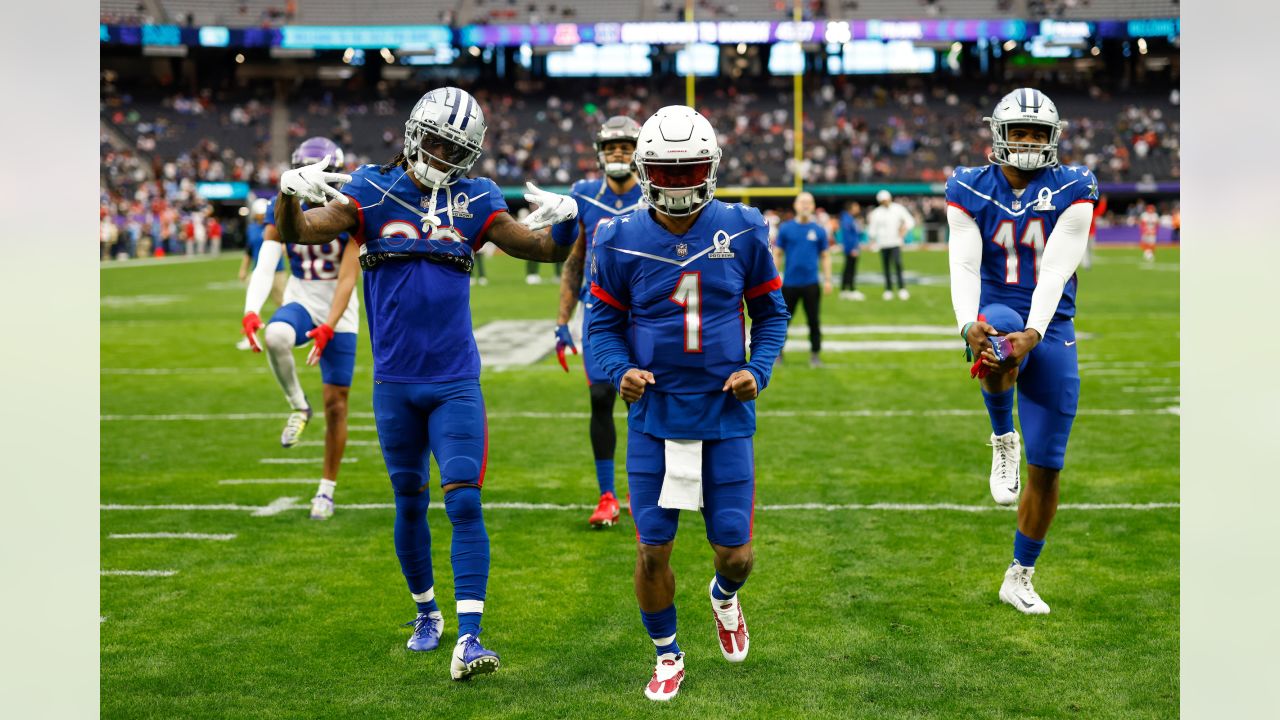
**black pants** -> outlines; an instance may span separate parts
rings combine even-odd
[[[851,255],[846,253],[844,266],[842,271],[841,286],[841,291],[852,291],[856,290],[856,280],[858,257],[857,255]]]
[[[886,290],[893,291],[891,271],[896,270],[898,289],[904,289],[903,272],[903,267],[901,253],[901,247],[892,247],[888,248],[882,248],[880,251],[885,279],[885,284]]]
[[[811,349],[811,353],[819,353],[821,349],[820,307],[821,292],[818,283],[804,286],[783,286],[782,291],[787,309],[791,316],[788,321],[788,327],[795,314],[795,310],[798,304],[802,302],[808,323]]]

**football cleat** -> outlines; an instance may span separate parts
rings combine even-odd
[[[670,653],[659,655],[652,678],[646,686],[644,691],[646,696],[651,700],[662,702],[668,701],[675,697],[684,678],[684,652],[678,654]]]
[[[334,513],[334,502],[332,497],[318,493],[312,500],[310,512],[310,519],[315,520],[326,520],[332,517]]]
[[[823,364],[818,353],[811,353],[809,364],[812,369],[822,368]]]
[[[725,659],[730,662],[742,662],[746,658],[749,648],[749,634],[737,595],[729,600],[720,600],[711,595],[711,602],[720,648]],[[715,578],[712,577],[709,593],[715,587]]]
[[[617,521],[620,515],[620,505],[615,495],[610,491],[601,496],[594,513],[590,516],[589,523],[593,528],[604,528],[613,526]]]
[[[1020,486],[1020,473],[1021,453],[1020,440],[1016,430],[998,436],[993,433],[990,438],[990,443],[993,448],[992,464],[989,484],[992,497],[997,504],[1003,506],[1015,505],[1018,501]]]
[[[308,408],[304,410],[296,411],[291,413],[282,432],[281,439],[281,443],[283,447],[288,448],[293,446],[298,442],[312,415],[312,410]]]
[[[477,675],[492,673],[497,670],[500,664],[499,656],[494,652],[483,647],[474,635],[469,634],[461,637],[455,646],[453,653],[450,670],[452,680],[463,681]]]
[[[1040,597],[1032,585],[1032,577],[1035,571],[1035,567],[1023,567],[1015,560],[1006,571],[999,593],[1000,600],[1011,605],[1020,612],[1031,615],[1050,614],[1050,608]]]
[[[894,295],[892,290],[885,290],[882,294],[882,299],[888,301],[893,299]]]
[[[413,632],[407,643],[407,648],[412,651],[423,652],[437,649],[439,645],[444,626],[443,616],[440,611],[428,613],[419,613],[415,619],[403,625],[413,627]]]
[[[904,288],[900,288],[898,292],[898,298],[901,300],[909,300],[910,296],[909,292]]]
[[[850,292],[850,299],[854,301],[865,301],[865,295],[860,291],[855,290]]]

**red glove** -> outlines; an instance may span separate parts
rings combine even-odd
[[[256,334],[264,325],[259,316],[256,312],[247,312],[242,319],[242,331],[249,343],[251,348],[254,352],[261,352],[261,347]]]
[[[313,366],[317,364],[327,344],[334,336],[334,330],[326,323],[318,326],[312,330],[306,333],[306,337],[313,339],[314,343],[312,348],[308,355],[307,364]]]

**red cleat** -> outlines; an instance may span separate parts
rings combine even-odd
[[[668,701],[677,695],[684,676],[684,653],[677,654],[669,653],[659,656],[652,678],[645,688],[645,695],[652,700],[662,702]]]
[[[712,597],[711,602],[717,630],[718,640],[724,657],[727,661],[736,663],[745,660],[749,649],[749,633],[743,616],[739,600],[736,595],[730,600],[724,601]]]
[[[617,521],[620,515],[620,505],[614,493],[608,492],[601,496],[596,509],[589,519],[589,523],[592,527],[601,528],[613,526]]]

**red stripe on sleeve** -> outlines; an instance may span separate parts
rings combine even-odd
[[[348,194],[343,194],[356,206],[358,218],[357,227],[352,235],[356,240],[358,245],[362,245],[366,240],[364,233],[365,220],[364,219],[363,209],[359,201],[355,198]]]
[[[486,220],[476,237],[472,241],[472,249],[478,251],[484,243],[484,237],[491,224],[498,215],[508,210],[494,210]]]
[[[782,285],[782,277],[776,276],[768,281],[748,290],[745,294],[745,298],[749,300],[765,295],[775,290],[779,289]]]
[[[591,286],[591,294],[601,300],[613,307],[621,311],[629,311],[629,307],[624,305],[605,290],[597,284],[593,282]]]
[[[1071,203],[1071,205],[1083,203],[1093,203],[1096,201],[1086,198],[1082,198]]]
[[[961,205],[953,202],[947,202],[947,205],[959,209],[972,218],[972,214],[965,208]]]

